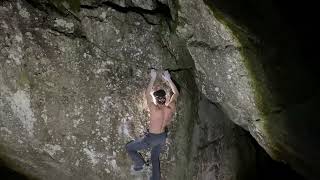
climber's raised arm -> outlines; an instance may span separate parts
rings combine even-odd
[[[175,103],[179,95],[179,92],[176,86],[172,80],[171,79],[170,75],[168,71],[164,71],[162,74],[162,78],[169,83],[170,86],[173,92],[173,94],[170,99],[169,102],[166,103],[166,106],[172,106],[174,105],[175,107]]]
[[[153,100],[152,94],[150,93],[152,93],[152,89],[155,81],[156,79],[157,74],[156,70],[152,69],[151,70],[150,74],[151,78],[149,84],[145,92],[146,100],[147,98],[147,103],[150,109],[150,106],[154,105]]]

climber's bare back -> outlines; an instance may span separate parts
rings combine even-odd
[[[167,96],[166,93],[160,95],[154,96],[154,93],[156,93],[162,90],[162,94],[164,90],[162,89],[158,86],[157,85],[153,87],[155,81],[157,77],[157,71],[153,69],[152,68],[150,74],[151,78],[149,84],[145,92],[145,95],[150,112],[150,116],[149,131],[150,133],[159,134],[165,131],[166,126],[169,124],[176,109],[176,104],[177,98],[179,95],[178,89],[174,83],[171,79],[169,72],[167,70],[162,72],[161,71],[161,76],[164,81],[169,84],[170,87],[173,93],[171,97]]]
[[[168,106],[165,106],[151,105],[150,110],[150,117],[149,132],[156,134],[157,134],[161,133],[165,131],[165,127],[170,124],[173,114],[175,110],[175,102],[171,102]]]

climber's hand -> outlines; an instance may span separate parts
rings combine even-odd
[[[156,70],[152,69],[151,70],[150,74],[151,78],[155,79],[157,75],[157,74]]]
[[[167,70],[162,73],[162,78],[166,81],[170,81],[171,79],[169,72]]]

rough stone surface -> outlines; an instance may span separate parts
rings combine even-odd
[[[42,179],[136,179],[146,179],[149,174],[138,177],[131,176],[129,170],[131,162],[124,149],[124,145],[129,141],[142,135],[148,121],[148,113],[142,93],[149,79],[148,75],[150,67],[161,69],[169,68],[178,70],[170,72],[180,87],[181,94],[175,119],[171,127],[167,144],[161,156],[162,174],[163,179],[174,179],[191,178],[195,172],[193,158],[190,147],[196,147],[191,144],[194,124],[197,117],[197,95],[191,69],[181,69],[183,63],[179,63],[187,50],[174,52],[167,43],[175,41],[166,23],[161,21],[157,15],[148,14],[149,18],[133,11],[122,12],[106,5],[92,6],[83,6],[78,14],[81,22],[70,16],[63,17],[53,11],[48,14],[32,6],[25,1],[5,1],[1,3],[0,20],[1,25],[0,44],[1,49],[0,64],[0,81],[1,157],[10,167],[31,177]],[[134,5],[151,10],[152,3],[133,1]],[[221,173],[232,175],[233,171],[223,169],[234,165],[221,164]],[[229,159],[237,159],[239,154],[235,154]],[[229,134],[226,130],[215,135]],[[156,23],[147,22],[151,17]],[[223,146],[218,148],[224,151],[227,147]],[[197,154],[199,150],[195,149],[192,153]],[[222,161],[215,156],[215,161]],[[151,154],[143,152],[146,157]],[[232,143],[232,147],[238,146]]]
[[[199,103],[199,107],[198,111],[199,117],[199,122],[195,125],[194,134],[194,146],[199,150],[194,155],[195,161],[198,163],[195,165],[196,171],[196,179],[203,180],[234,179],[254,179],[255,175],[254,173],[256,169],[255,158],[255,151],[254,147],[247,137],[246,132],[229,120],[225,114],[221,111],[220,107],[214,104],[204,97],[203,96]]]
[[[53,14],[49,16],[43,12],[36,9],[24,1],[11,2],[7,1],[1,3],[1,54],[0,58],[1,66],[0,86],[1,98],[0,104],[1,130],[1,157],[11,163],[20,165],[13,168],[41,179],[80,179],[103,179],[107,176],[111,179],[125,179],[132,178],[129,174],[130,162],[124,151],[124,145],[129,141],[140,136],[147,124],[148,115],[143,97],[143,91],[148,80],[148,67],[154,67],[161,68],[161,60],[172,61],[157,41],[159,37],[159,29],[146,23],[141,16],[135,13],[120,14],[111,8],[93,10],[83,9],[80,14],[82,18],[81,24],[73,19],[63,17]],[[163,157],[166,161],[170,161],[166,156],[167,152],[163,152]],[[80,29],[81,33],[76,32]]]
[[[148,179],[149,173],[136,177],[129,174],[131,162],[125,151],[124,147],[127,142],[142,135],[148,123],[148,113],[144,96],[144,90],[149,79],[149,68],[169,69],[181,92],[178,105],[178,110],[170,127],[170,134],[161,157],[162,178],[170,180],[179,179],[254,179],[254,163],[255,150],[243,131],[231,121],[247,130],[272,157],[289,163],[297,169],[312,167],[311,173],[315,173],[314,166],[317,162],[311,162],[299,157],[304,150],[299,150],[297,143],[303,141],[304,133],[293,136],[284,119],[290,119],[283,113],[267,113],[275,110],[272,102],[266,104],[260,94],[271,97],[266,86],[256,87],[265,82],[263,69],[259,63],[254,64],[254,72],[250,63],[256,56],[245,57],[243,53],[245,42],[220,19],[213,12],[204,2],[195,0],[181,1],[151,0],[147,1],[129,0],[81,1],[79,12],[69,11],[78,4],[56,4],[56,10],[50,8],[48,1],[5,0],[0,3],[0,159],[13,169],[34,178],[41,179]],[[159,3],[170,9],[157,9]],[[319,157],[314,152],[310,152],[308,157]],[[144,150],[143,154],[146,158],[151,154]],[[296,132],[299,123],[295,123]],[[277,123],[276,127],[270,124]]]
[[[194,63],[195,73],[195,78],[199,91],[212,102],[219,104],[221,108],[232,121],[249,131],[256,140],[268,153],[274,159],[288,164],[298,172],[311,179],[316,179],[320,176],[317,170],[320,165],[315,159],[319,159],[318,151],[320,146],[317,140],[319,133],[315,133],[320,126],[314,119],[318,119],[314,111],[319,95],[310,83],[314,77],[300,71],[295,62],[278,65],[285,71],[293,67],[292,74],[287,74],[285,78],[280,80],[278,76],[285,76],[270,61],[279,61],[284,58],[293,59],[295,55],[293,45],[286,44],[289,48],[280,53],[276,60],[273,53],[275,47],[279,47],[279,51],[283,50],[279,44],[280,36],[270,40],[263,40],[271,44],[268,50],[260,48],[267,45],[261,43],[259,38],[249,32],[244,26],[233,21],[228,14],[224,14],[217,10],[214,4],[233,4],[237,1],[203,1],[208,4],[196,1],[178,1],[176,32],[179,37],[185,40],[188,51]],[[271,10],[269,1],[264,1],[259,12],[266,16],[274,13],[264,14]],[[265,34],[269,33],[265,24],[261,29]],[[275,17],[276,22],[272,25],[278,29],[280,24]],[[296,88],[297,82],[303,84],[301,88]],[[289,38],[282,32],[285,42]],[[294,82],[287,82],[290,78],[298,80]],[[296,74],[301,74],[302,78],[295,78]],[[299,97],[291,97],[287,94],[294,94]],[[274,35],[270,33],[267,37],[271,38]],[[255,24],[254,20],[247,24]],[[296,94],[297,89],[303,90]],[[278,88],[273,87],[278,82]],[[271,52],[262,54],[261,51]],[[308,90],[304,90],[304,84]],[[286,99],[286,102],[278,99]],[[241,12],[237,15],[242,16]],[[287,65],[291,67],[282,67]]]
[[[157,0],[104,0],[104,2],[110,2],[118,5],[122,7],[135,7],[147,10],[153,10],[157,8]]]
[[[254,85],[254,80],[246,64],[246,60],[241,53],[242,46],[227,26],[218,21],[213,14],[212,10],[203,3],[198,3],[194,1],[181,1],[179,5],[182,8],[178,12],[178,19],[183,19],[184,21],[178,23],[177,28],[177,34],[182,38],[186,39],[186,46],[194,62],[197,86],[200,91],[212,102],[220,104],[223,110],[231,120],[245,129],[250,131],[260,144],[272,154],[270,146],[272,147],[268,134],[262,126],[260,122],[256,123],[256,120],[263,119],[263,115],[257,104],[256,92]],[[187,9],[192,6],[195,9]],[[189,11],[198,11],[192,12]]]
[[[240,51],[241,46],[237,39],[224,24],[220,23],[213,15],[211,10],[203,3],[199,3],[191,1],[186,2],[182,1],[180,2],[181,10],[178,14],[181,19],[185,19],[186,22],[181,22],[177,27],[178,35],[187,39],[187,48],[194,61],[197,76],[196,78],[198,87],[201,92],[213,102],[221,103],[231,120],[242,126],[246,129],[248,129],[248,119],[259,119],[259,111],[256,106],[254,96],[251,79]],[[195,7],[193,11],[198,11],[198,13],[189,11],[187,7],[191,7]]]

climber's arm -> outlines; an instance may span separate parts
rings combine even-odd
[[[157,75],[156,71],[153,69],[152,68],[150,75],[151,75],[151,79],[147,88],[145,92],[146,100],[147,98],[147,103],[149,108],[154,105],[153,100],[152,93],[151,95],[152,91],[152,88],[156,79],[156,75]]]
[[[177,99],[179,95],[179,92],[176,86],[172,80],[171,79],[170,75],[168,71],[165,71],[162,76],[162,78],[168,82],[170,87],[173,92],[173,94],[170,99],[169,102],[166,103],[166,106],[171,106],[169,107],[175,108],[175,104]]]
[[[173,94],[170,99],[170,100],[166,106],[171,106],[169,107],[175,108],[175,104],[179,95],[179,93],[175,85],[171,79],[169,80],[171,81],[168,81],[173,92]]]

